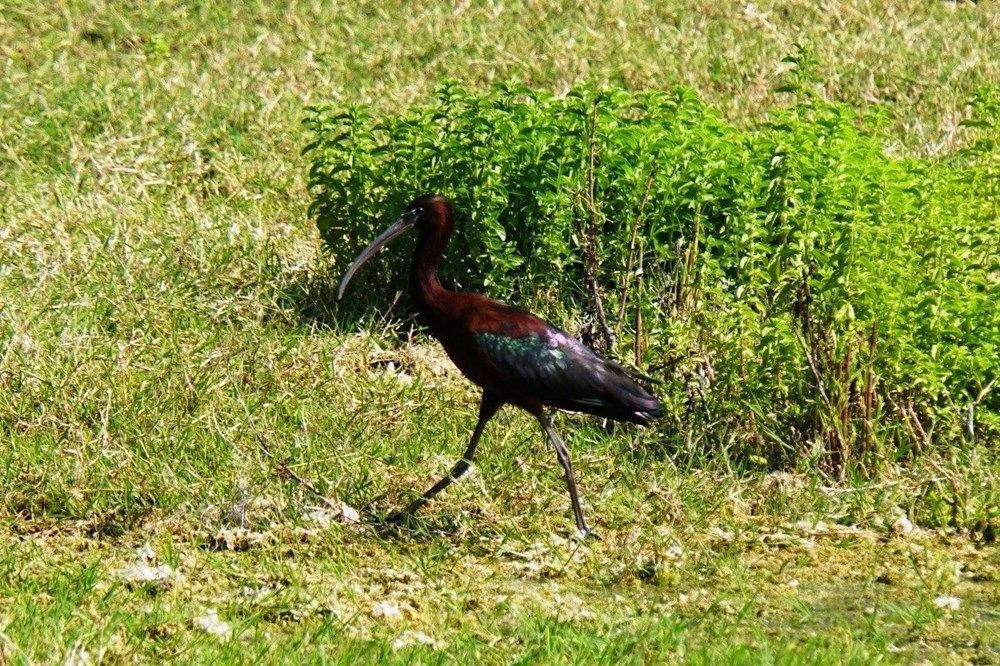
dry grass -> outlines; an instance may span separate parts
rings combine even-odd
[[[166,659],[231,662],[368,658],[555,661],[573,653],[593,661],[639,661],[669,654],[676,661],[994,660],[999,650],[996,549],[983,548],[998,487],[995,454],[989,447],[825,491],[822,477],[698,467],[657,449],[655,433],[620,429],[609,435],[576,418],[564,423],[603,542],[579,547],[568,539],[570,522],[558,470],[529,419],[507,412],[488,431],[481,467],[429,510],[418,530],[395,539],[352,525],[319,526],[308,516],[320,501],[281,471],[290,467],[328,496],[377,516],[446,468],[472,427],[475,394],[422,340],[401,344],[376,314],[362,324],[338,322],[326,299],[330,281],[306,206],[301,108],[318,100],[373,101],[388,108],[422,98],[443,75],[476,84],[513,76],[558,90],[583,77],[641,87],[687,82],[735,118],[748,118],[782,101],[772,87],[794,42],[812,45],[830,96],[861,105],[885,104],[898,142],[892,149],[928,153],[952,149],[965,98],[979,83],[998,80],[998,57],[990,42],[1000,19],[995,3],[877,2],[642,3],[408,3],[406,11],[378,3],[295,2],[235,8],[207,3],[14,3],[0,8],[0,572],[0,662]],[[155,565],[166,564],[184,578],[142,585],[121,575],[148,540]],[[953,510],[959,532],[942,530],[889,538],[898,509],[922,526],[947,524]],[[194,620],[214,608],[234,638],[212,635]],[[957,612],[933,605],[942,594],[962,599]],[[831,524],[820,533],[797,520]]]

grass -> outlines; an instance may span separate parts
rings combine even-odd
[[[995,441],[834,485],[803,461],[801,468],[771,474],[721,452],[712,460],[661,449],[656,432],[617,428],[608,434],[586,419],[562,416],[591,517],[605,540],[577,546],[557,464],[530,419],[507,410],[488,429],[476,472],[451,488],[412,530],[394,538],[338,519],[289,470],[367,517],[384,513],[447,469],[473,427],[476,395],[426,338],[396,330],[375,312],[360,322],[338,320],[317,232],[306,214],[303,105],[321,100],[368,101],[388,108],[420,100],[446,74],[473,85],[513,76],[559,91],[580,77],[644,88],[686,82],[738,121],[782,102],[771,87],[795,42],[810,44],[820,60],[826,95],[858,105],[887,104],[896,138],[889,150],[931,155],[957,147],[965,97],[980,83],[998,80],[1000,61],[990,45],[1000,14],[992,3],[908,2],[886,12],[875,2],[718,4],[604,3],[410,3],[406,12],[376,3],[265,3],[234,9],[221,3],[15,3],[0,8],[0,575],[0,662],[176,660],[224,662],[385,659],[428,661],[724,661],[745,662],[995,661],[1000,651],[995,510],[1000,489]],[[171,568],[166,581],[138,582],[134,565],[148,542],[147,564]],[[217,636],[197,620],[211,609],[229,628]],[[918,526],[906,533],[901,513]]]

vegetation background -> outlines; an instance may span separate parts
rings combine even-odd
[[[369,660],[592,661],[993,662],[1000,654],[997,530],[1000,487],[996,443],[995,343],[996,239],[985,226],[996,214],[999,9],[990,2],[655,2],[259,3],[13,3],[0,11],[0,662]],[[724,331],[726,294],[705,292],[706,318],[666,316],[652,286],[634,292],[647,320],[623,319],[616,353],[635,359],[635,331],[647,331],[638,364],[657,365],[677,344],[687,360],[663,373],[676,400],[659,430],[603,429],[587,418],[561,418],[601,542],[576,544],[557,464],[530,419],[508,410],[488,429],[476,471],[433,504],[413,531],[382,535],[368,523],[449,468],[473,426],[476,393],[405,316],[405,305],[336,308],[329,297],[339,268],[368,238],[321,236],[308,206],[325,195],[310,167],[327,148],[301,153],[317,136],[317,122],[355,104],[383,122],[441,106],[440,85],[452,79],[455,101],[488,99],[491,84],[516,79],[559,107],[573,90],[675,90],[696,152],[743,146],[744,171],[723,160],[708,183],[728,174],[739,196],[783,118],[804,165],[863,164],[861,177],[882,182],[900,207],[851,202],[810,208],[817,224],[831,224],[834,212],[877,210],[900,234],[860,244],[879,262],[904,247],[939,248],[943,300],[896,324],[859,312],[860,333],[875,319],[886,343],[913,339],[930,361],[919,367],[904,353],[898,363],[899,408],[864,448],[865,417],[849,409],[851,431],[839,429],[836,386],[850,405],[854,370],[866,375],[860,342],[847,380],[837,374],[845,342],[813,371],[788,326],[767,358],[798,358],[798,383],[777,403],[762,389],[758,420],[735,439],[726,434],[753,418],[733,392],[697,392],[706,358],[688,354],[698,330]],[[522,300],[575,331],[588,329],[586,293],[578,281],[548,293],[502,281],[512,265],[467,275],[456,261],[451,276]],[[573,198],[551,200],[526,229],[569,229],[578,219]],[[425,162],[402,149],[413,172],[372,169],[369,179],[419,185]],[[903,254],[892,283],[906,293],[908,275],[926,277],[927,261]],[[388,222],[405,193],[393,191],[384,211],[366,208],[358,224]],[[639,169],[622,197],[638,208],[647,175]],[[812,151],[824,119],[839,148]],[[817,396],[814,380],[829,390],[827,404],[785,414]],[[921,345],[941,315],[945,346]],[[929,388],[921,379],[947,362],[950,374]],[[561,251],[573,269],[586,237]],[[913,221],[928,221],[931,236],[906,235]],[[669,266],[682,254],[669,244],[659,258]],[[621,298],[607,265],[606,298]],[[798,437],[790,418],[817,426]],[[758,375],[756,387],[788,386]],[[719,285],[712,266],[700,285]],[[586,113],[576,135],[587,145]],[[519,257],[516,243],[495,256]],[[617,230],[598,242],[622,243]]]

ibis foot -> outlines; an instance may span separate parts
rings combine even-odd
[[[404,512],[397,511],[390,514],[384,520],[385,524],[395,526],[401,526],[411,515]]]
[[[468,446],[462,458],[457,461],[451,471],[415,500],[403,509],[390,514],[386,520],[387,524],[399,526],[403,524],[410,518],[423,506],[440,492],[462,476],[469,468],[472,463],[478,444],[487,423],[502,405],[503,403],[488,392],[484,392],[481,403],[477,423]]]
[[[415,519],[415,509],[411,510],[408,506],[406,509],[394,511],[385,518],[384,522],[388,525],[399,527],[409,523]]]

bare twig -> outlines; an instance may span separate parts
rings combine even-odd
[[[681,246],[678,244],[677,270],[678,274],[675,285],[674,312],[684,312],[694,308],[697,301],[696,293],[694,286],[695,279],[693,275],[697,264],[700,236],[701,216],[700,209],[695,209],[691,239],[687,250],[681,257]]]
[[[841,366],[839,390],[840,442],[840,474],[842,479],[847,462],[851,454],[850,447],[851,405],[852,382],[850,378],[850,373],[853,362],[853,347],[848,340]]]
[[[851,487],[820,486],[819,489],[824,493],[828,495],[839,495],[856,492],[861,493],[869,492],[873,490],[900,486],[903,482],[899,480],[887,480],[882,482],[874,483],[863,486]]]
[[[637,299],[635,306],[635,333],[634,356],[634,364],[637,368],[642,367],[641,363],[643,354],[643,334],[642,303],[641,299]],[[644,242],[641,238],[638,256],[638,281],[636,289],[636,293],[641,295],[642,291],[644,278],[643,269]]]
[[[343,508],[331,500],[322,493],[308,480],[301,476],[288,466],[287,462],[277,458],[259,435],[255,437],[259,447],[265,455],[273,461],[280,476],[291,478],[304,487],[317,497],[329,508],[340,514]]]
[[[997,378],[993,378],[978,394],[974,402],[977,405],[982,402],[989,393],[990,393],[997,383]]]
[[[632,282],[631,278],[635,256],[636,243],[638,231],[644,222],[644,214],[656,171],[655,163],[647,180],[638,213],[633,223],[631,231],[625,271],[625,278],[616,327],[616,332],[620,334],[623,325]]]
[[[615,343],[615,335],[608,325],[597,277],[599,261],[597,244],[599,231],[597,224],[598,213],[596,198],[596,178],[595,173],[596,151],[596,142],[595,138],[599,101],[595,99],[592,109],[589,138],[589,151],[588,184],[586,199],[588,226],[583,235],[584,249],[584,275],[591,297],[598,325],[601,330],[606,351],[612,351]]]
[[[873,324],[869,340],[869,353],[863,401],[864,409],[864,420],[866,435],[870,444],[873,439],[874,434],[873,425],[873,418],[875,387],[874,366],[877,343],[877,322]]]
[[[843,411],[834,406],[824,386],[822,376],[804,337],[798,330],[794,329],[795,334],[802,348],[815,380],[816,386],[827,409],[830,422],[824,433],[829,441],[829,448],[831,455],[830,462],[840,478],[843,479],[848,451],[848,443],[846,429],[846,419],[843,415]],[[821,418],[820,426],[824,425]],[[843,418],[838,419],[838,415]]]
[[[929,449],[931,442],[930,438],[919,419],[919,418],[914,407],[912,396],[908,396],[906,407],[907,408],[909,417],[911,418],[914,429],[919,436],[924,448]]]
[[[814,376],[818,390],[823,400],[827,407],[832,409],[832,404],[825,390],[821,375],[803,336],[797,329],[793,329],[797,338],[798,339],[806,357],[808,364]]]

